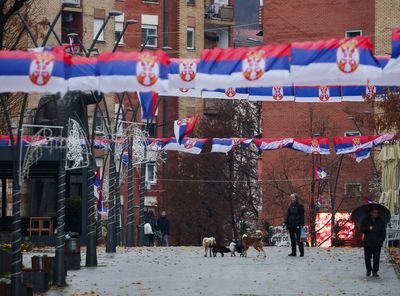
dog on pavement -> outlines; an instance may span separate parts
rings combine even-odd
[[[216,245],[212,247],[213,256],[216,257],[217,253],[221,253],[221,256],[224,257],[224,253],[230,253],[231,251],[230,249],[223,245]]]
[[[247,257],[247,252],[248,250],[251,246],[258,251],[258,257],[261,253],[261,251],[264,255],[265,258],[266,256],[266,254],[263,248],[263,240],[262,242],[263,235],[262,231],[258,230],[257,230],[255,236],[248,236],[245,234],[242,236],[243,254],[244,257]]]
[[[204,257],[207,257],[208,249],[210,252],[210,258],[211,256],[212,247],[216,245],[216,239],[213,237],[205,237],[204,239],[203,237],[202,246],[204,247],[205,251]]]
[[[235,242],[231,242],[229,246],[229,248],[231,252],[231,256],[236,256],[236,252],[238,252],[242,258],[243,254],[243,246],[241,245],[236,244]]]

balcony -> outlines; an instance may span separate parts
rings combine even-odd
[[[228,5],[228,1],[214,0],[210,0],[212,1],[205,1],[205,19],[207,24],[214,25],[234,25],[234,15],[233,6]],[[220,4],[222,3],[227,3],[225,4]]]

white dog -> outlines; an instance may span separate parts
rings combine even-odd
[[[216,245],[216,241],[214,237],[206,237],[204,238],[203,239],[202,246],[203,246],[205,250],[205,253],[204,257],[207,257],[208,250],[210,250],[210,258],[211,256],[211,251],[212,247]]]
[[[229,246],[229,248],[231,252],[231,256],[236,256],[235,251],[236,253],[236,243],[232,242],[231,242]]]

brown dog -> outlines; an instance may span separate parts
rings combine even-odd
[[[247,257],[247,250],[252,246],[259,252],[258,257],[261,253],[261,251],[264,255],[265,258],[266,256],[266,254],[264,250],[263,249],[262,232],[259,230],[256,231],[256,236],[254,237],[250,237],[245,234],[244,234],[242,238],[243,252],[243,256],[246,257]]]

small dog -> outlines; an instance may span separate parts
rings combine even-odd
[[[256,236],[254,237],[250,237],[245,234],[243,235],[242,240],[242,244],[244,249],[243,252],[243,256],[246,257],[247,257],[247,253],[248,249],[252,246],[259,252],[258,255],[258,256],[263,252],[265,258],[266,256],[266,254],[264,250],[263,249],[263,243],[262,238],[263,234],[262,231],[258,230],[256,232]]]
[[[217,253],[221,253],[222,257],[224,257],[224,253],[230,253],[231,251],[230,249],[225,246],[221,245],[216,245],[212,247],[213,256],[216,257]]]
[[[208,249],[210,252],[210,258],[211,256],[212,247],[216,245],[216,241],[214,237],[205,237],[204,239],[203,237],[202,246],[204,247],[205,251],[204,257],[207,257]]]
[[[238,252],[242,258],[243,254],[243,247],[242,245],[238,245],[234,242],[231,242],[229,246],[229,248],[231,252],[231,256],[236,256],[236,252]]]

